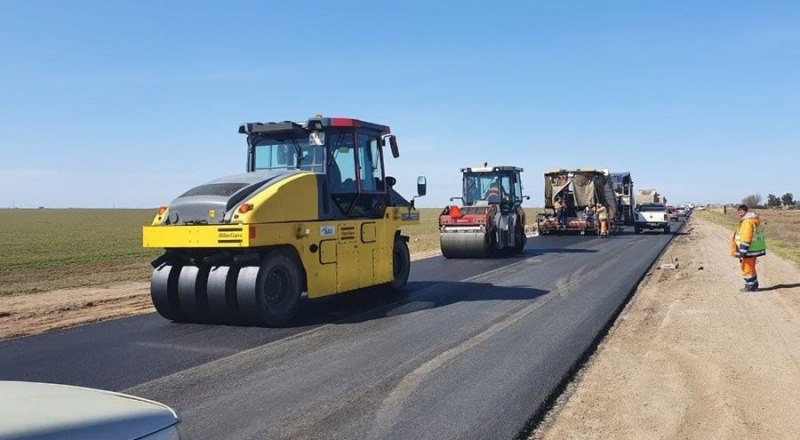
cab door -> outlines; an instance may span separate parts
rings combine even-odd
[[[332,148],[332,160],[336,170],[335,177],[331,182],[331,192],[334,201],[346,219],[339,223],[337,238],[337,292],[370,286],[376,283],[375,273],[379,265],[385,265],[386,258],[379,258],[378,225],[385,211],[386,190],[379,130],[357,129],[354,138],[348,134],[340,136]]]
[[[382,152],[380,145],[380,132],[373,130],[359,130],[357,134],[358,172],[359,193],[354,204],[354,216],[369,219],[362,222],[360,228],[360,239],[358,245],[359,274],[358,279],[360,286],[376,285],[376,274],[381,270],[380,265],[385,264],[385,258],[379,258],[378,227],[377,222],[381,220],[385,211],[386,189],[383,169]]]
[[[331,196],[337,211],[336,216],[343,220],[337,222],[335,235],[336,239],[335,247],[336,253],[336,291],[341,292],[355,289],[359,287],[359,236],[360,224],[352,219],[350,213],[358,195],[358,183],[357,152],[353,130],[344,130],[329,135],[330,142],[329,151],[329,169],[328,174]]]

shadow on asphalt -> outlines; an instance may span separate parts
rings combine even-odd
[[[271,341],[285,338],[321,325],[341,323],[357,323],[446,306],[461,302],[473,301],[528,300],[544,295],[548,291],[527,287],[505,287],[484,283],[453,281],[418,281],[409,283],[402,292],[393,292],[385,287],[374,287],[312,300],[304,299],[297,317],[287,326],[278,329],[235,322],[222,322],[214,324],[173,323],[155,316],[135,317],[130,319],[155,319],[157,326],[155,333],[158,340],[169,340],[190,336],[195,337],[198,332],[203,333],[205,340],[210,341],[217,337],[228,340],[233,334],[240,343],[238,349],[245,349]],[[113,324],[112,320],[97,325]]]
[[[386,289],[374,288],[305,302],[295,326],[304,326],[334,323],[357,323],[429,309],[443,307],[461,302],[473,301],[528,300],[534,299],[548,292],[544,290],[520,286],[506,287],[485,283],[463,282],[410,282],[404,292],[392,293]]]
[[[794,283],[792,284],[779,284],[772,286],[758,289],[759,292],[769,291],[783,289],[788,289],[793,288],[800,287],[800,283]]]
[[[593,253],[598,252],[598,250],[592,249],[570,248],[539,248],[530,250],[528,252],[537,255],[556,253]]]

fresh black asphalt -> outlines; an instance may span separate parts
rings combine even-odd
[[[575,236],[551,236],[530,238],[523,256],[484,260],[449,260],[439,257],[414,262],[408,289],[400,296],[373,289],[308,303],[295,327],[279,329],[170,323],[156,314],[117,320],[0,343],[0,380],[28,380],[70,384],[123,391],[164,402],[179,411],[192,438],[397,438],[401,439],[484,438],[511,438],[520,432],[612,318],[667,243],[669,235],[624,233],[609,239]]]

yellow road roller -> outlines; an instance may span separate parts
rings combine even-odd
[[[399,232],[404,225],[419,224],[419,214],[413,205],[416,198],[426,194],[425,177],[417,179],[417,194],[408,201],[393,189],[397,179],[385,175],[386,149],[399,158],[397,142],[389,127],[355,119],[318,116],[303,122],[242,123],[238,131],[247,138],[247,173],[220,178],[188,190],[166,206],[160,206],[151,225],[143,227],[143,247],[166,249],[152,264],[151,295],[154,306],[163,317],[174,321],[282,326],[289,324],[296,314],[304,295],[311,299],[373,286],[400,291],[406,284],[411,269],[407,238]]]

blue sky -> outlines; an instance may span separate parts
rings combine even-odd
[[[399,141],[402,157],[387,164],[402,194],[412,195],[416,175],[427,175],[430,192],[420,206],[441,206],[460,191],[459,168],[484,163],[522,166],[531,207],[543,204],[543,171],[557,167],[598,167],[631,172],[638,188],[658,188],[672,202],[736,202],[749,193],[800,193],[796,158],[800,129],[800,2],[685,1],[373,2],[289,2],[35,1],[0,1],[0,207],[154,207],[207,180],[245,170],[245,141],[237,132],[239,122],[301,120],[316,114],[354,117],[391,126]]]

